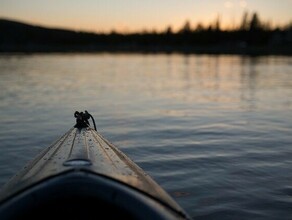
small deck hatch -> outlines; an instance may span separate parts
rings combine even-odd
[[[66,166],[89,166],[91,165],[91,161],[82,159],[72,159],[74,160],[69,160],[64,162],[63,165]]]

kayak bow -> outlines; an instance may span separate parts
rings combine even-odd
[[[53,144],[44,150],[31,161],[18,173],[9,180],[2,189],[0,196],[0,219],[50,219],[58,217],[66,217],[66,219],[98,219],[102,217],[108,219],[117,218],[150,220],[155,219],[191,219],[184,210],[174,201],[170,195],[126,155],[106,139],[97,131],[93,117],[86,111],[84,112],[75,112],[76,122],[75,126],[66,133]],[[91,128],[89,122],[90,117],[93,121],[95,129]]]

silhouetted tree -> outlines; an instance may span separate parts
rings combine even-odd
[[[189,20],[187,20],[179,32],[183,34],[187,34],[191,33],[192,29],[191,30],[191,25]]]
[[[168,26],[165,31],[165,34],[169,35],[173,34],[172,27],[170,26]]]
[[[261,21],[260,20],[256,12],[254,13],[253,14],[250,22],[249,29],[251,31],[256,31],[262,29]]]
[[[218,14],[216,21],[215,20],[214,30],[216,31],[220,31],[221,27],[220,20],[220,18]]]
[[[199,22],[196,27],[195,30],[197,32],[204,31],[205,28],[204,28],[203,24]]]
[[[214,29],[212,24],[211,24],[207,27],[207,31],[210,31],[208,32],[215,30],[215,27]]]
[[[159,33],[158,32],[155,28],[152,28],[151,32],[150,30],[150,34],[151,34],[155,35]]]

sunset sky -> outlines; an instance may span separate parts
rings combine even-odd
[[[102,0],[5,0],[0,0],[0,17],[19,20],[45,26],[97,32],[107,32],[112,30],[128,32],[147,30],[155,30],[159,31],[164,30],[167,26],[171,26],[175,30],[181,27],[188,19],[194,27],[199,22],[205,24],[209,24],[219,17],[223,28],[233,27],[239,24],[244,12],[257,12],[262,20],[271,22],[272,25],[282,25],[292,21],[292,0],[191,0]]]

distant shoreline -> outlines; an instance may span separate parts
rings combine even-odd
[[[0,53],[51,53],[55,52],[66,53],[161,53],[172,54],[170,53],[190,54],[210,54],[259,55],[279,55],[292,56],[292,26],[282,30],[281,29],[267,30],[260,26],[253,26],[251,23],[249,28],[227,31],[221,30],[218,28],[200,29],[192,30],[187,26],[180,32],[174,33],[169,30],[165,32],[158,33],[154,32],[126,34],[116,33],[105,34],[99,33],[77,32],[70,30],[55,29],[37,26],[9,20],[0,19]]]
[[[204,46],[200,47],[196,46],[184,46],[180,47],[166,46],[159,46],[137,47],[90,47],[92,48],[84,47],[77,47],[59,46],[54,47],[32,46],[20,46],[13,46],[4,48],[0,46],[0,54],[27,53],[128,53],[151,54],[196,54],[219,55],[243,55],[252,56],[271,55],[275,55],[292,56],[292,47],[263,47],[257,46],[241,48],[235,47],[210,46]]]

